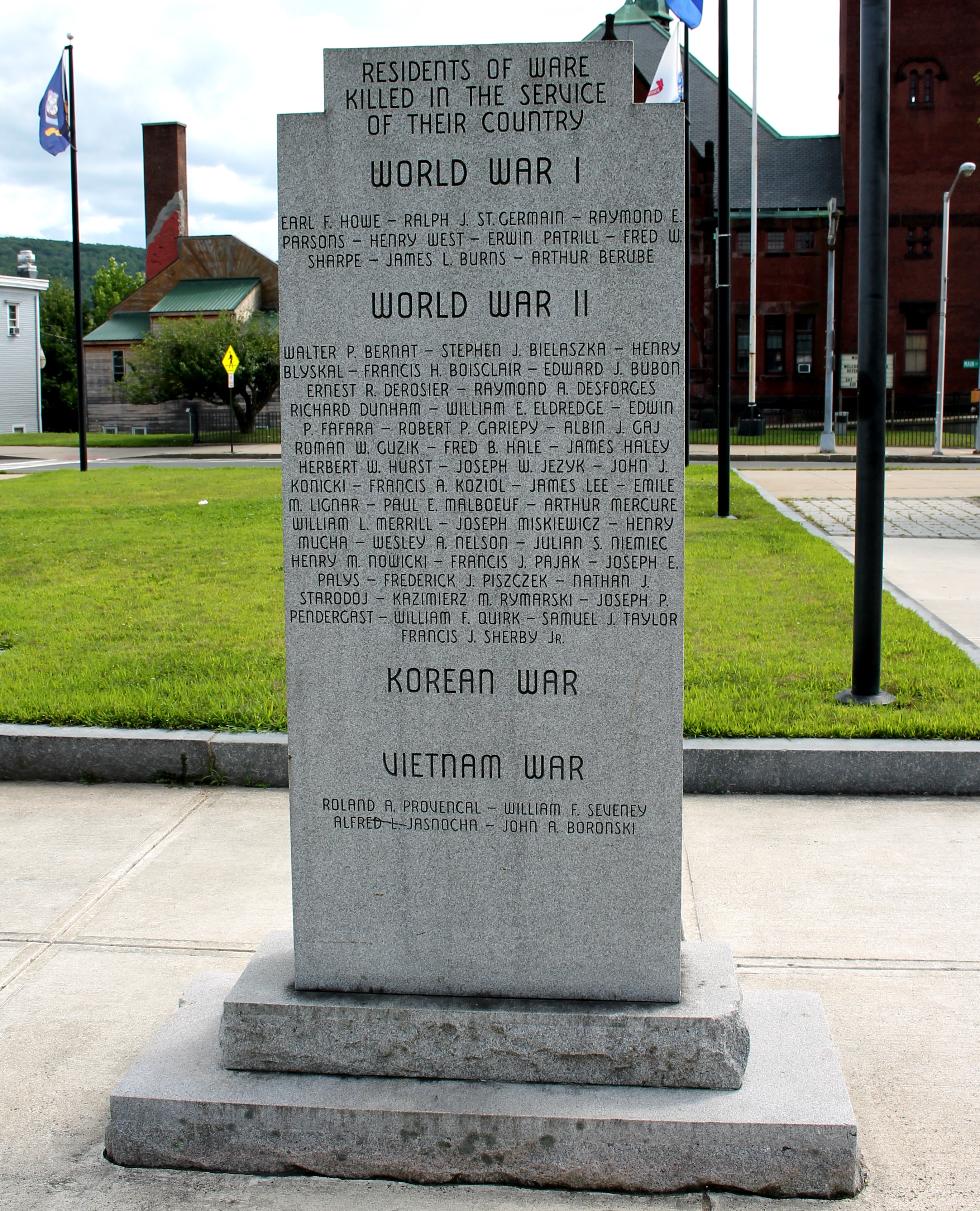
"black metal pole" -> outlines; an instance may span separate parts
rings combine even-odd
[[[876,705],[894,701],[880,686],[882,609],[887,331],[888,301],[887,283],[889,214],[888,205],[890,69],[890,0],[861,0],[858,258],[858,355],[854,620],[851,688],[837,695],[841,702]]]
[[[685,467],[690,464],[690,427],[691,335],[691,304],[690,299],[691,261],[690,206],[691,178],[690,168],[691,160],[690,112],[689,103],[690,84],[689,65],[689,28],[685,23],[683,54],[683,96],[685,119],[685,158],[684,165],[685,179],[685,268],[684,291],[685,349]]]
[[[728,0],[719,0],[718,12],[719,30],[718,103],[718,218],[716,248],[716,331],[717,335],[718,399],[718,516],[730,516],[731,332],[731,266],[730,233],[728,24]]]
[[[70,148],[70,168],[73,247],[73,280],[75,343],[77,386],[77,410],[79,429],[79,470],[84,473],[88,469],[86,396],[83,353],[83,304],[81,282],[78,189],[77,176],[77,127],[75,105],[73,63],[73,48],[70,41],[66,47],[68,54],[68,86],[69,96],[68,133]]]

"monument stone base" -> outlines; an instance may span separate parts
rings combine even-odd
[[[308,992],[294,989],[292,935],[283,931],[269,936],[225,1000],[220,1035],[223,1066],[247,1070],[434,1079],[734,1089],[740,1086],[749,1050],[749,1035],[741,1013],[741,996],[730,948],[720,943],[683,943],[681,950],[681,1000],[677,1004]]]
[[[855,1118],[817,996],[797,992],[747,993],[743,1005],[752,1045],[740,1090],[675,1089],[629,1086],[342,1076],[229,1070],[222,1065],[218,1028],[234,976],[199,976],[180,1009],[111,1093],[107,1157],[121,1165],[201,1169],[266,1175],[311,1174],[355,1179],[378,1178],[431,1183],[487,1183],[660,1193],[713,1187],[775,1196],[832,1197],[856,1194],[861,1184]]]

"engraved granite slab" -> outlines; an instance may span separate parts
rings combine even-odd
[[[722,943],[683,942],[681,946],[681,1001],[674,1003],[609,1002],[503,998],[472,998],[298,991],[293,984],[293,948],[289,932],[270,934],[224,1001],[220,1038],[223,1065],[232,1069],[370,1076],[728,1089],[740,1087],[750,1042],[741,1010],[741,994],[730,949]]]
[[[279,118],[284,528],[296,985],[352,992],[674,1001],[679,997],[682,654],[684,123],[681,107],[632,104],[632,45],[615,42],[325,51],[325,112]]]
[[[753,1042],[741,1090],[732,1091],[368,1078],[229,1071],[221,1066],[217,1038],[221,1005],[235,977],[199,976],[181,1007],[111,1093],[106,1155],[117,1164],[264,1174],[307,1174],[429,1182],[493,1182],[511,1185],[656,1192],[726,1188],[772,1196],[835,1197],[856,1193],[862,1183],[853,1110],[817,996],[791,992],[746,993],[745,1010]]]

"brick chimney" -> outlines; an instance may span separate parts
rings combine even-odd
[[[186,127],[181,122],[143,123],[144,184],[146,235],[146,278],[150,279],[178,258],[178,237],[187,235]]]

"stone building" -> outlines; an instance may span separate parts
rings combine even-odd
[[[238,238],[228,235],[191,237],[187,232],[186,128],[178,122],[143,126],[147,248],[147,282],[115,307],[107,320],[84,338],[85,374],[89,430],[157,433],[186,431],[190,428],[189,400],[172,400],[153,405],[130,405],[122,388],[131,350],[163,320],[231,315],[244,320],[258,311],[278,311],[278,265]]]

